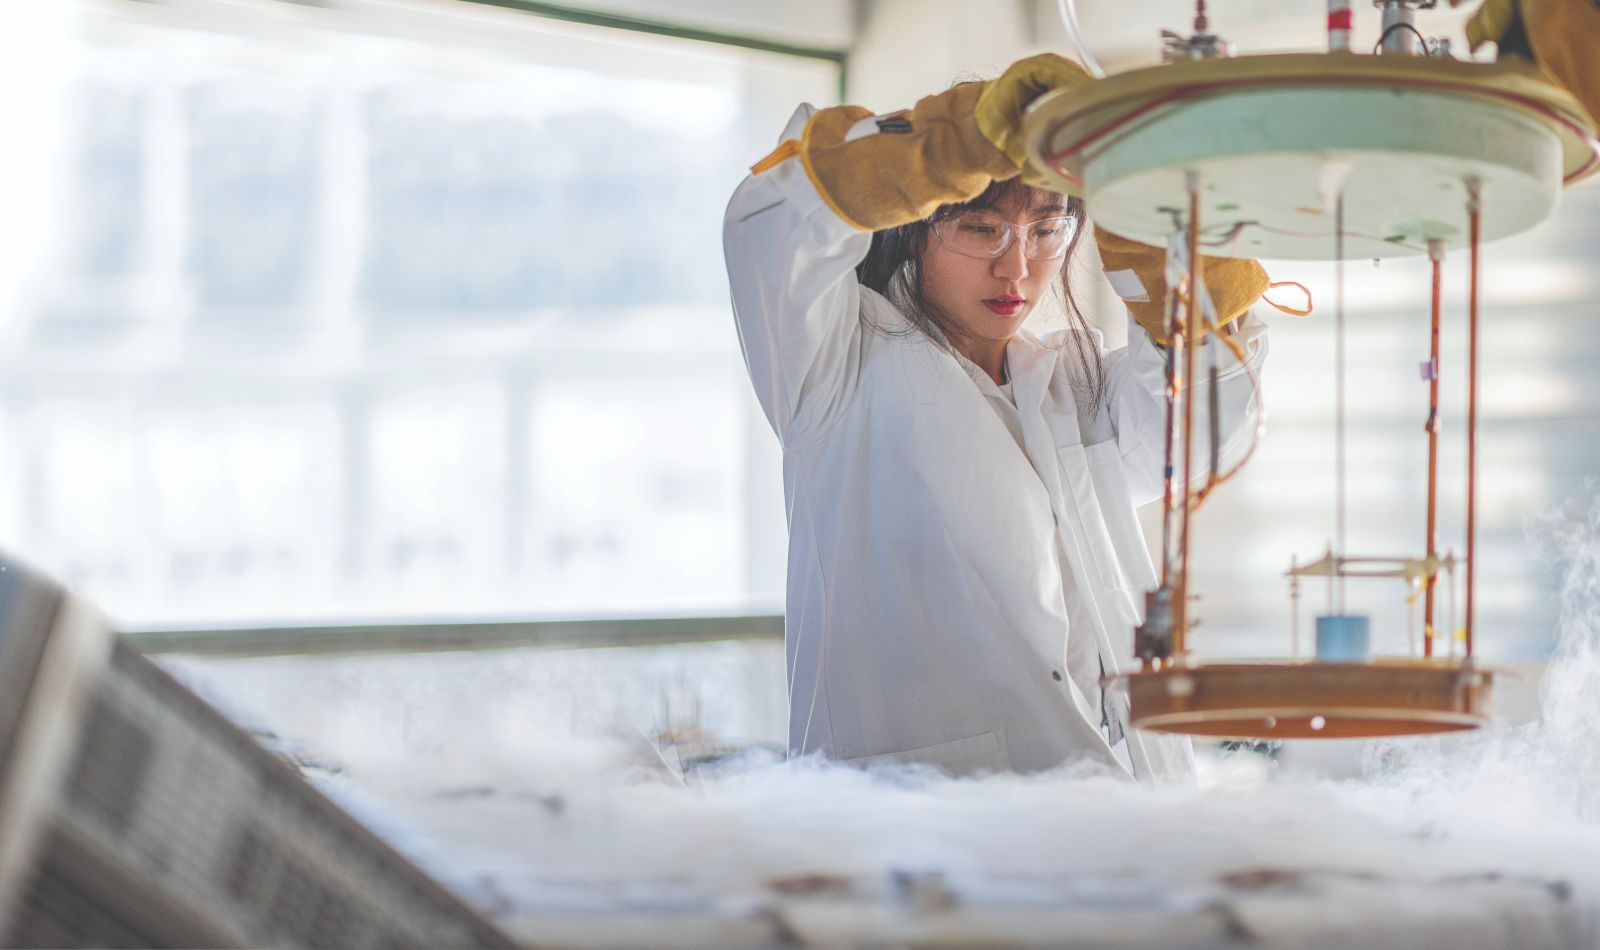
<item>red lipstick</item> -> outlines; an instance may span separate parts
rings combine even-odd
[[[1012,295],[1003,295],[998,297],[985,299],[983,304],[997,315],[1009,317],[1014,316],[1020,312],[1025,302],[1025,298]]]

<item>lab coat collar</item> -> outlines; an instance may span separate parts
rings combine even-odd
[[[928,334],[940,348],[949,353],[956,362],[968,375],[982,394],[989,397],[1000,399],[1006,399],[999,386],[983,369],[963,354],[949,341],[947,336],[935,325],[930,324],[926,329]],[[1017,368],[1013,358],[1012,347],[1016,340],[1008,341],[1006,357],[1009,381],[1013,386],[1013,398],[1016,391],[1015,385]]]
[[[1055,365],[1056,352],[1024,331],[1019,331],[1006,344],[1006,365],[1012,392],[1012,400],[1019,412],[1026,413],[1038,408],[1044,399]],[[955,349],[937,327],[929,327],[930,333],[939,344],[950,353],[971,378],[984,395],[1004,398],[999,387],[983,369]]]
[[[1020,331],[1008,341],[1006,352],[1014,399],[1019,412],[1027,414],[1037,409],[1043,401],[1055,368],[1055,352],[1024,331]]]

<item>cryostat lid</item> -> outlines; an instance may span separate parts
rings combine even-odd
[[[1046,171],[1047,186],[1083,196],[1097,225],[1139,241],[1163,247],[1189,207],[1187,172],[1198,173],[1202,190],[1202,242],[1208,255],[1323,260],[1334,258],[1335,204],[1344,196],[1346,259],[1425,255],[1429,239],[1464,247],[1469,179],[1481,183],[1485,241],[1525,231],[1552,214],[1561,187],[1600,171],[1600,146],[1589,118],[1570,94],[1546,81],[1537,67],[1517,61],[1483,64],[1443,58],[1309,53],[1187,60],[1123,73],[1082,88],[1052,92],[1035,101],[1024,120],[1024,138],[1031,163]]]

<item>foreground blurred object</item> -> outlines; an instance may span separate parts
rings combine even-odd
[[[374,836],[217,712],[123,643],[94,609],[44,578],[0,557],[0,945],[29,947],[246,946],[351,947],[512,946],[512,941]]]
[[[1593,122],[1600,122],[1600,70],[1596,64],[1600,57],[1600,4],[1588,0],[1486,0],[1467,23],[1467,40],[1474,49],[1486,42],[1496,42],[1501,56],[1510,53],[1530,57],[1574,95],[1583,104]],[[1462,4],[1466,0],[1450,0],[1453,6]]]
[[[1526,231],[1552,215],[1562,189],[1600,170],[1600,146],[1590,117],[1574,97],[1517,56],[1500,63],[1459,62],[1416,30],[1411,15],[1435,0],[1382,0],[1384,30],[1371,56],[1349,52],[1350,4],[1336,0],[1328,5],[1329,53],[1233,57],[1209,30],[1204,0],[1196,0],[1195,36],[1166,64],[1107,77],[1082,91],[1046,93],[1029,110],[1024,129],[1029,161],[1055,189],[1082,196],[1096,224],[1146,245],[1166,247],[1168,293],[1148,294],[1134,271],[1106,262],[1113,284],[1122,273],[1147,311],[1140,322],[1167,325],[1172,343],[1166,367],[1166,467],[1159,584],[1129,609],[1140,621],[1132,639],[1142,670],[1105,679],[1125,689],[1132,726],[1164,732],[1243,738],[1364,738],[1473,729],[1489,722],[1495,673],[1475,663],[1479,299],[1482,242]],[[1200,663],[1190,645],[1192,515],[1214,488],[1240,471],[1244,459],[1224,471],[1215,438],[1196,464],[1196,343],[1219,324],[1219,308],[1232,277],[1209,258],[1275,257],[1335,261],[1335,513],[1331,544],[1317,562],[1291,564],[1288,574],[1294,607],[1288,659],[1253,663]],[[1431,348],[1420,372],[1429,389],[1424,427],[1427,449],[1424,551],[1410,557],[1352,556],[1346,546],[1345,328],[1342,261],[1427,255],[1432,264]],[[1449,250],[1468,252],[1465,558],[1438,549],[1441,268]],[[1404,653],[1373,656],[1369,618],[1347,608],[1346,580],[1403,580],[1412,614]],[[1299,604],[1303,579],[1326,579],[1327,609],[1316,621],[1317,648],[1310,662],[1302,658]],[[1456,566],[1465,565],[1462,624],[1456,625]],[[1211,433],[1220,430],[1219,410],[1214,400],[1206,409]],[[1448,581],[1447,597],[1435,590],[1442,574]],[[1423,607],[1420,642],[1414,614]]]

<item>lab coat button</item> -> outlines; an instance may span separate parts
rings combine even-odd
[[[1058,671],[1052,670],[1051,674],[1053,679],[1059,683],[1062,679],[1062,674]]]

